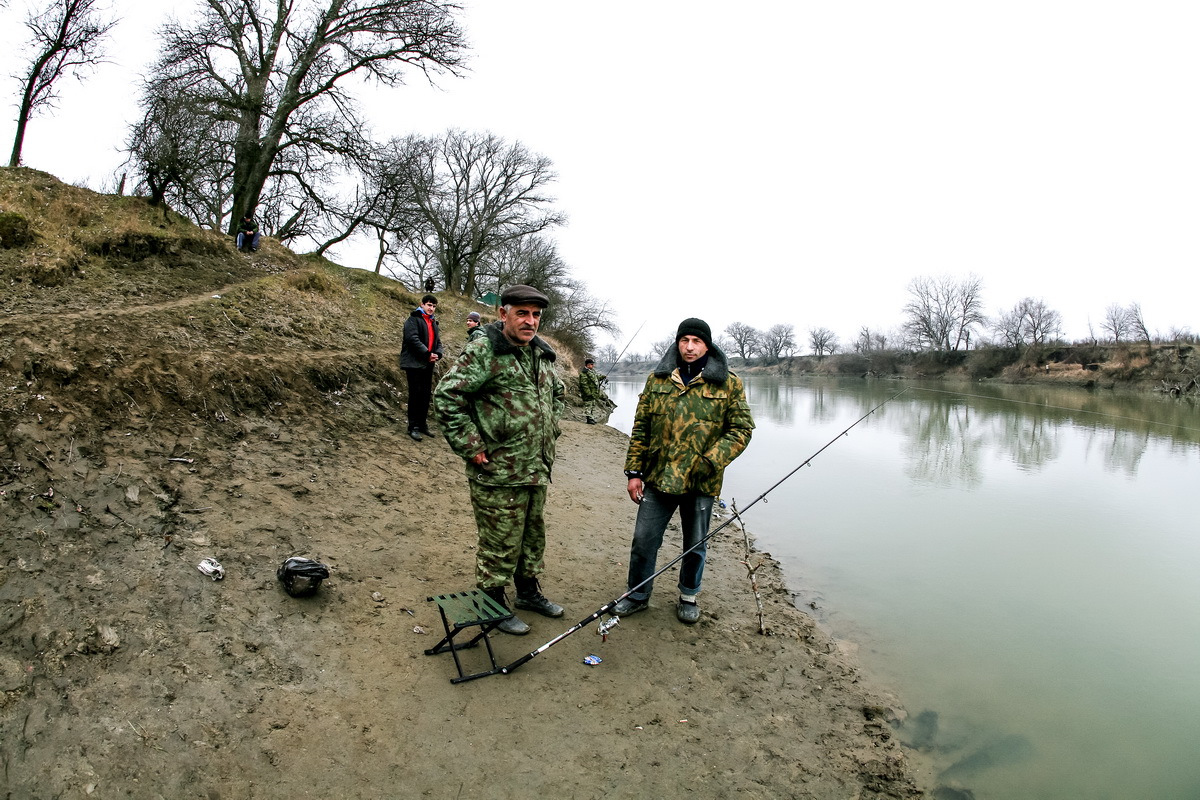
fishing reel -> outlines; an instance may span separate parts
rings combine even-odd
[[[602,642],[606,642],[608,635],[611,630],[619,625],[620,618],[616,616],[611,616],[607,619],[600,622],[597,628],[597,635],[601,636]]]

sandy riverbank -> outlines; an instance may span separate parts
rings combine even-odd
[[[516,797],[639,798],[651,796],[851,798],[920,796],[922,776],[900,747],[888,722],[890,700],[867,687],[854,662],[793,605],[773,562],[757,571],[768,635],[761,635],[740,532],[722,533],[711,551],[702,622],[690,628],[673,619],[673,571],[663,576],[651,610],[625,620],[606,643],[588,626],[511,673],[453,686],[451,656],[424,656],[440,627],[428,595],[471,586],[474,532],[461,466],[440,439],[416,443],[388,429],[335,439],[319,431],[244,424],[231,437],[204,424],[183,430],[148,422],[108,432],[101,452],[55,454],[56,498],[69,498],[71,512],[39,520],[32,513],[5,521],[2,581],[4,705],[0,715],[7,797]],[[612,428],[567,422],[550,499],[547,593],[569,607],[565,621],[532,617],[533,634],[519,638],[497,634],[493,641],[502,664],[531,651],[620,593],[635,507],[624,494],[620,468],[627,438]],[[273,572],[282,559],[298,553],[327,562],[334,573],[312,600],[294,600],[281,591]],[[158,535],[151,522],[168,488],[179,523],[171,535]],[[224,564],[227,578],[215,583],[195,568],[207,556]],[[465,653],[468,664],[483,664],[480,650]],[[582,663],[592,653],[604,659],[596,667]]]

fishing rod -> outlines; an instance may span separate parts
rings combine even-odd
[[[630,338],[625,346],[602,374],[606,376],[616,365],[632,343],[640,331],[644,326],[648,320],[645,320]]]
[[[619,617],[611,614],[611,610],[621,601],[668,570],[733,522],[804,467],[809,465],[818,456],[884,405],[907,391],[906,387],[881,402],[852,423],[747,505],[741,512],[722,523],[650,576],[618,597],[610,601],[582,620],[538,648],[522,656],[511,663],[499,668],[499,672],[506,675],[605,614],[610,613],[610,619],[601,623],[599,632],[604,636],[619,623]]]

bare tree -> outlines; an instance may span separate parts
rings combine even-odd
[[[232,182],[232,152],[229,144],[232,140],[233,130],[228,122],[198,112],[196,105],[186,97],[158,93],[148,86],[142,96],[143,118],[131,127],[125,146],[129,162],[138,177],[137,190],[148,193],[154,205],[166,204],[198,223],[219,229],[230,200],[228,190]]]
[[[349,204],[331,203],[325,206],[325,218],[331,222],[333,236],[320,244],[316,252],[323,255],[329,248],[349,238],[360,228],[369,228],[374,234],[379,248],[374,270],[379,275],[385,261],[390,257],[402,264],[401,271],[408,272],[416,285],[422,285],[427,275],[430,259],[428,251],[424,247],[423,221],[415,203],[413,188],[408,182],[408,170],[395,162],[397,155],[391,145],[374,149],[359,161],[359,172],[363,180]]]
[[[1131,327],[1128,310],[1118,304],[1113,303],[1107,307],[1100,325],[1101,329],[1110,334],[1114,342],[1119,343],[1123,338],[1127,338],[1131,331]]]
[[[915,278],[908,286],[909,300],[904,309],[905,316],[904,331],[917,347],[941,351],[955,351],[969,346],[971,331],[986,321],[982,308],[982,280],[976,276],[970,275],[959,281],[950,276]]]
[[[1140,304],[1135,302],[1130,304],[1126,310],[1128,320],[1131,334],[1145,341],[1148,345],[1152,343],[1152,338],[1145,323]]]
[[[229,123],[233,131],[228,231],[232,234],[242,215],[256,209],[272,176],[279,182],[272,190],[296,193],[285,203],[304,215],[303,202],[320,211],[330,162],[354,157],[364,151],[363,125],[354,112],[356,104],[344,86],[367,77],[387,87],[400,85],[411,68],[430,78],[435,73],[459,74],[465,39],[453,16],[459,6],[440,0],[199,0],[203,13],[193,25],[172,20],[161,29],[162,49],[150,81],[152,91],[164,97],[188,98],[198,113]]]
[[[581,282],[573,280],[544,290],[552,302],[543,317],[543,330],[576,351],[583,352],[593,347],[596,332],[604,332],[614,336],[620,332],[608,304],[591,296]]]
[[[604,373],[613,368],[616,364],[621,355],[616,346],[610,343],[600,347],[594,356],[598,370]]]
[[[677,341],[673,335],[668,335],[667,337],[653,344],[651,347],[648,360],[657,361],[664,355],[677,349]]]
[[[758,336],[758,343],[762,354],[774,361],[778,361],[784,353],[794,351],[796,347],[794,331],[794,326],[785,324],[775,324]]]
[[[505,286],[519,283],[538,287],[546,291],[553,291],[556,287],[569,285],[570,281],[570,269],[558,253],[556,244],[548,238],[536,234],[503,243],[482,260],[477,277],[477,289],[482,292],[493,291],[500,293]],[[547,319],[543,316],[543,325]]]
[[[531,153],[520,143],[509,144],[495,135],[454,130],[432,139],[413,136],[391,143],[393,162],[412,191],[413,203],[422,223],[426,247],[437,256],[446,288],[476,296],[481,273],[502,247],[565,223],[565,215],[550,208],[554,200],[545,190],[557,177],[548,158]]]
[[[1041,299],[1026,298],[1021,304],[1024,310],[1025,323],[1024,330],[1027,342],[1032,346],[1039,346],[1054,341],[1062,336],[1062,318],[1059,312],[1051,308]]]
[[[19,167],[28,120],[39,110],[52,105],[57,98],[55,85],[62,76],[73,73],[78,78],[82,72],[104,62],[102,47],[103,41],[117,20],[104,20],[96,6],[97,0],[50,0],[44,9],[37,13],[31,12],[25,23],[32,35],[29,47],[32,53],[27,70],[19,78],[22,83],[22,93],[18,111],[16,130],[9,163],[10,167]]]
[[[1172,326],[1169,331],[1169,341],[1176,343],[1193,342],[1197,339],[1188,326]]]
[[[812,351],[819,359],[836,352],[838,348],[838,343],[837,338],[834,332],[824,327],[810,328],[809,335],[809,343]]]
[[[868,326],[864,326],[860,329],[858,337],[854,344],[855,351],[864,354],[869,354],[875,351],[886,349],[889,342],[888,334],[877,331],[872,331]]]
[[[1011,309],[999,312],[991,321],[991,330],[998,339],[1001,346],[1018,350],[1024,343],[1023,330],[1023,315],[1019,303]]]
[[[741,322],[734,322],[725,329],[725,334],[733,344],[733,349],[745,362],[755,355],[759,340],[760,334],[758,330]]]
[[[992,330],[1001,340],[1004,346],[1015,348],[1042,345],[1061,336],[1061,314],[1050,308],[1042,299],[1024,298],[1014,305],[1012,309],[1000,313],[992,322]]]

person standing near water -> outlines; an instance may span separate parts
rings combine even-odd
[[[533,287],[518,284],[505,290],[501,297],[500,324],[484,326],[484,336],[469,342],[461,356],[441,380],[435,394],[435,411],[450,448],[465,461],[470,494],[477,525],[476,585],[506,609],[505,588],[511,578],[516,588],[515,607],[551,617],[562,617],[564,608],[544,597],[538,577],[543,573],[546,536],[544,509],[565,402],[565,388],[554,367],[557,355],[537,334],[548,297]],[[501,631],[516,635],[528,634],[531,626],[515,615],[498,625]]]
[[[641,587],[617,603],[612,612],[620,617],[647,609],[654,581],[641,585],[655,573],[657,557],[667,525],[678,508],[683,531],[683,550],[695,548],[681,560],[676,617],[685,624],[693,624],[701,618],[698,602],[706,555],[706,544],[700,544],[708,535],[714,501],[721,489],[724,470],[748,446],[754,426],[741,379],[729,370],[726,355],[713,343],[708,323],[691,317],[680,324],[673,344],[647,380],[636,407],[625,467],[628,494],[638,507],[631,549],[627,588]]]

